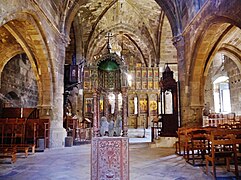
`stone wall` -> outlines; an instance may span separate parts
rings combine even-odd
[[[10,60],[5,66],[2,73],[1,78],[1,94],[8,98],[10,102],[2,102],[6,105],[4,106],[19,107],[36,107],[38,102],[38,91],[36,79],[30,64],[30,62],[27,57],[26,54],[19,54],[21,55],[17,55]]]
[[[208,74],[206,78],[204,92],[204,103],[208,105],[211,111],[211,112],[215,112],[214,103],[213,87],[213,83],[218,77],[223,76],[227,76],[227,71],[222,71],[222,67],[221,54],[219,54],[215,56],[211,65],[209,69]]]
[[[72,26],[70,30],[70,36],[69,34],[70,39],[71,39],[69,44],[66,48],[65,63],[66,64],[72,64],[73,62],[72,63],[73,59],[73,55],[75,55],[76,48],[75,50],[76,43],[75,34],[73,26]]]
[[[204,5],[207,0],[194,0],[196,1],[190,0],[180,0],[176,2],[179,9],[180,17],[182,20],[182,27],[185,28],[192,20],[199,11]]]
[[[163,67],[165,70],[164,63],[177,63],[177,54],[175,46],[173,44],[172,37],[172,33],[171,29],[170,24],[168,21],[167,17],[165,16],[161,35],[161,39],[160,62],[160,67]],[[171,70],[174,71],[174,77],[177,81],[178,78],[177,67],[177,65],[170,65]]]
[[[215,111],[214,106],[213,86],[213,82],[219,77],[222,76],[226,76],[229,78],[229,82],[231,106],[231,111],[236,113],[237,114],[241,114],[240,108],[238,107],[241,107],[241,83],[240,78],[241,80],[241,75],[240,71],[237,66],[232,59],[226,56],[223,56],[225,60],[223,66],[222,63],[221,54],[217,54],[214,59],[209,70],[208,75],[206,78],[205,86],[204,99],[205,104],[209,104],[210,109],[213,113]]]
[[[228,2],[223,0],[217,1],[207,1],[194,17],[183,30],[184,44],[184,49],[180,49],[178,53],[182,56],[181,52],[183,51],[183,58],[182,58],[178,57],[179,75],[179,80],[183,75],[183,79],[180,84],[181,88],[181,107],[182,111],[181,113],[183,125],[188,125],[192,123],[196,126],[202,124],[202,111],[204,104],[205,97],[204,96],[204,87],[206,75],[212,61],[216,53],[225,45],[225,53],[230,57],[235,56],[236,53],[239,54],[240,47],[239,35],[234,36],[233,32],[229,23],[231,23],[235,30],[235,25],[241,24],[240,14],[240,10],[237,9],[241,6],[241,2],[236,0]],[[220,18],[223,17],[228,17],[230,20]],[[233,51],[232,47],[237,47]],[[182,59],[186,60],[182,61]]]
[[[231,98],[231,111],[237,113],[235,114],[241,115],[241,108],[240,110],[241,104],[241,73],[237,66],[232,59],[228,58],[227,57],[224,66],[227,71],[229,79],[230,94]]]

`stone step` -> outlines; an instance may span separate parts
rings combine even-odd
[[[129,143],[129,148],[135,149],[138,148],[148,148],[150,143],[148,142],[142,142],[138,143]]]
[[[150,143],[150,147],[152,148],[161,147],[174,147],[175,145],[176,140],[177,142],[177,138],[175,137],[159,137],[158,139],[154,139],[154,142]]]
[[[128,129],[128,137],[131,138],[142,138],[144,135],[144,129]],[[151,130],[149,129],[145,129],[145,137],[150,137],[151,135]]]

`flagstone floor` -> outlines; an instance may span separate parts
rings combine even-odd
[[[58,149],[48,149],[41,153],[36,153],[25,158],[22,155],[17,157],[17,162],[10,164],[1,161],[0,166],[0,180],[90,180],[90,144],[85,145],[75,146]],[[204,173],[205,167],[201,166],[193,166],[188,163],[186,163],[182,156],[178,156],[174,154],[174,148],[151,148],[142,144],[143,145],[134,144],[136,145],[130,144],[130,180],[207,180],[212,179],[211,176]],[[235,179],[234,174],[225,172],[218,169],[217,174],[220,178],[216,179]]]

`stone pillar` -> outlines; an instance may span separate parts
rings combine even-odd
[[[61,93],[55,93],[55,98],[56,100],[52,109],[53,115],[52,114],[52,119],[50,123],[50,148],[59,148],[64,146],[65,136],[66,138],[67,134],[66,129],[63,128],[63,94]],[[59,100],[56,99],[58,99],[59,97]],[[58,95],[58,98],[57,97]]]
[[[107,119],[108,119],[109,115],[109,108],[108,104],[109,106],[108,99],[108,94],[105,93],[104,100],[104,114]]]
[[[49,31],[49,36],[52,43],[48,44],[49,49],[50,49],[48,57],[49,60],[48,65],[49,69],[45,69],[41,68],[41,76],[49,74],[49,79],[41,79],[43,84],[45,84],[42,92],[44,100],[40,101],[40,105],[43,111],[47,110],[49,104],[50,116],[50,127],[49,148],[60,148],[64,147],[64,142],[67,135],[66,131],[63,127],[63,102],[64,96],[63,98],[64,88],[64,69],[65,55],[65,51],[70,39],[65,33],[56,33],[56,31]]]
[[[181,126],[187,124],[186,119],[187,121],[188,111],[189,111],[188,100],[189,87],[186,83],[186,78],[185,80],[186,74],[186,65],[184,57],[185,53],[185,49],[184,38],[181,34],[173,38],[173,43],[177,50],[178,69],[178,79],[180,84],[180,88],[179,93],[180,91],[179,97],[182,97],[182,101],[179,101],[180,112],[179,113],[181,122]]]
[[[67,132],[66,131],[63,127],[63,117],[59,117],[57,108],[53,108],[52,106],[46,105],[41,105],[43,106],[38,106],[39,112],[40,110],[40,115],[39,115],[41,119],[48,119],[50,120],[50,124],[49,129],[47,132],[47,133],[49,136],[49,142],[44,142],[47,143],[47,147],[52,148],[60,148],[64,146],[65,137],[67,136]],[[57,107],[63,109],[62,103],[61,105],[60,103],[61,107]]]
[[[122,101],[123,107],[123,119],[122,117],[123,121],[122,126],[123,133],[123,137],[127,137],[128,126],[127,123],[127,89],[126,87],[122,87],[122,99],[123,103]]]
[[[148,105],[148,106],[147,110],[148,108],[146,123],[145,121],[144,128],[146,128],[147,130],[148,126],[148,122],[150,122],[150,117],[151,119],[150,114],[151,114],[150,109],[150,94],[147,94],[147,98],[148,102],[147,101]]]
[[[138,122],[140,122],[140,95],[138,94],[137,96],[138,100],[137,98],[138,102],[137,111],[138,113],[136,119],[136,129],[138,126]]]
[[[157,117],[159,115],[161,111],[160,110],[160,105],[159,107],[160,99],[160,95],[162,94],[156,94],[157,98]]]
[[[97,114],[98,116],[97,111],[98,111],[97,106],[97,93],[98,92],[94,91],[93,96],[93,103],[94,107],[93,116],[93,123],[94,137],[98,137],[99,133],[98,125]]]
[[[99,134],[100,124],[100,93],[97,93],[97,124],[98,132]]]
[[[118,94],[116,91],[115,96],[115,108],[114,115],[116,121],[118,114]]]

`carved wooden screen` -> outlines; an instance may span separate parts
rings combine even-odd
[[[116,91],[120,90],[121,85],[120,80],[120,69],[118,64],[114,60],[106,59],[108,60],[101,61],[98,65],[98,85],[100,89],[107,90],[111,90]]]
[[[160,82],[161,92],[160,96],[161,98],[161,108],[162,126],[161,135],[164,136],[177,136],[176,130],[177,132],[178,128],[178,100],[177,87],[177,83],[173,77],[173,71],[171,71],[168,65],[163,73],[163,76]]]
[[[120,90],[120,72],[119,70],[113,71],[109,71],[111,72],[99,70],[98,73],[99,80],[98,85],[99,83],[99,88],[107,90]]]

